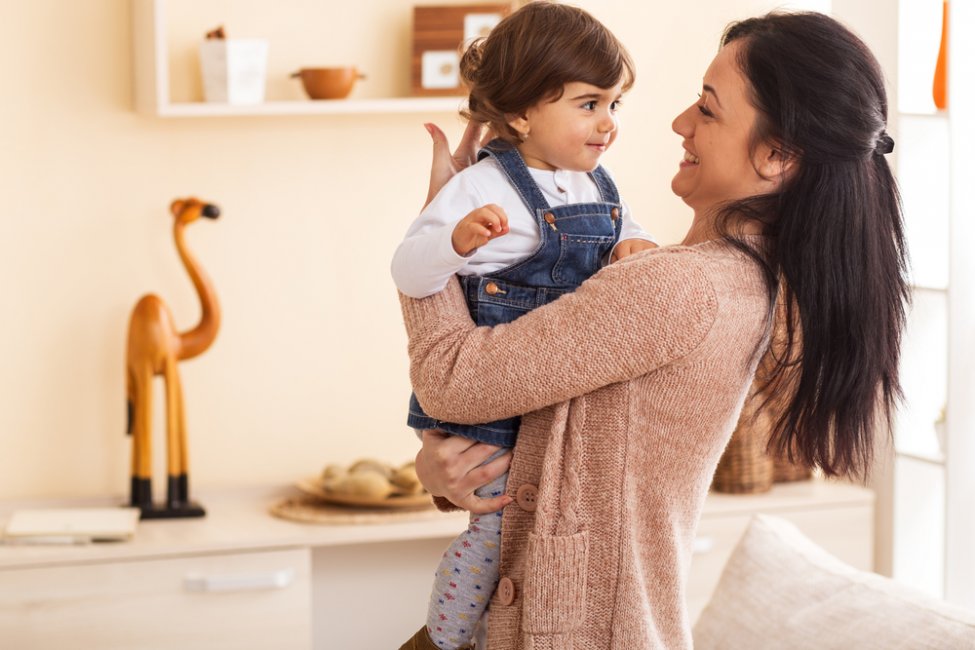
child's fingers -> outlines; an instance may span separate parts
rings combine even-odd
[[[512,502],[514,500],[509,496],[505,495],[501,495],[497,497],[487,498],[478,497],[472,493],[454,504],[474,514],[487,514],[499,511]]]
[[[467,224],[468,230],[472,235],[490,238],[493,233],[490,222],[479,222],[473,221]]]
[[[629,244],[625,241],[618,244],[614,249],[611,258],[611,262],[615,262],[621,259],[629,254]]]
[[[493,204],[489,204],[482,207],[478,212],[478,214],[484,224],[490,227],[494,233],[500,233],[506,231],[507,227],[507,216],[503,209],[499,206]]]

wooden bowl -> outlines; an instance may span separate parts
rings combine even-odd
[[[312,99],[340,99],[348,96],[356,80],[366,78],[353,66],[345,67],[323,68],[303,68],[291,74],[291,78],[300,78],[306,94]]]

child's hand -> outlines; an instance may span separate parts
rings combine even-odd
[[[506,214],[502,208],[493,204],[489,204],[474,210],[467,215],[455,226],[452,236],[452,243],[455,250],[459,255],[464,256],[493,239],[507,234],[509,230]]]
[[[621,241],[615,247],[611,258],[611,262],[615,262],[632,254],[650,249],[657,248],[658,244],[642,239],[635,238]]]

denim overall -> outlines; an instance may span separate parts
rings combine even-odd
[[[588,174],[597,185],[602,202],[571,204],[552,208],[535,182],[517,149],[501,140],[493,140],[478,153],[478,161],[490,155],[494,157],[534,217],[540,232],[540,246],[525,260],[485,275],[459,276],[471,316],[478,326],[492,326],[510,322],[531,310],[574,290],[603,266],[621,231],[621,207],[616,186],[601,165]],[[466,425],[446,422],[432,418],[424,413],[414,393],[410,400],[408,425],[415,429],[438,429],[470,439],[504,447],[513,447],[520,422],[519,416],[484,424]]]

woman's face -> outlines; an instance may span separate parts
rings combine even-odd
[[[719,51],[704,75],[703,88],[699,99],[674,120],[672,129],[683,138],[684,157],[672,182],[672,191],[698,213],[706,212],[723,202],[772,191],[777,183],[761,176],[760,172],[776,154],[768,145],[760,145],[755,152],[749,152],[750,138],[758,113],[748,99],[750,87],[736,61],[741,43],[734,41]]]

